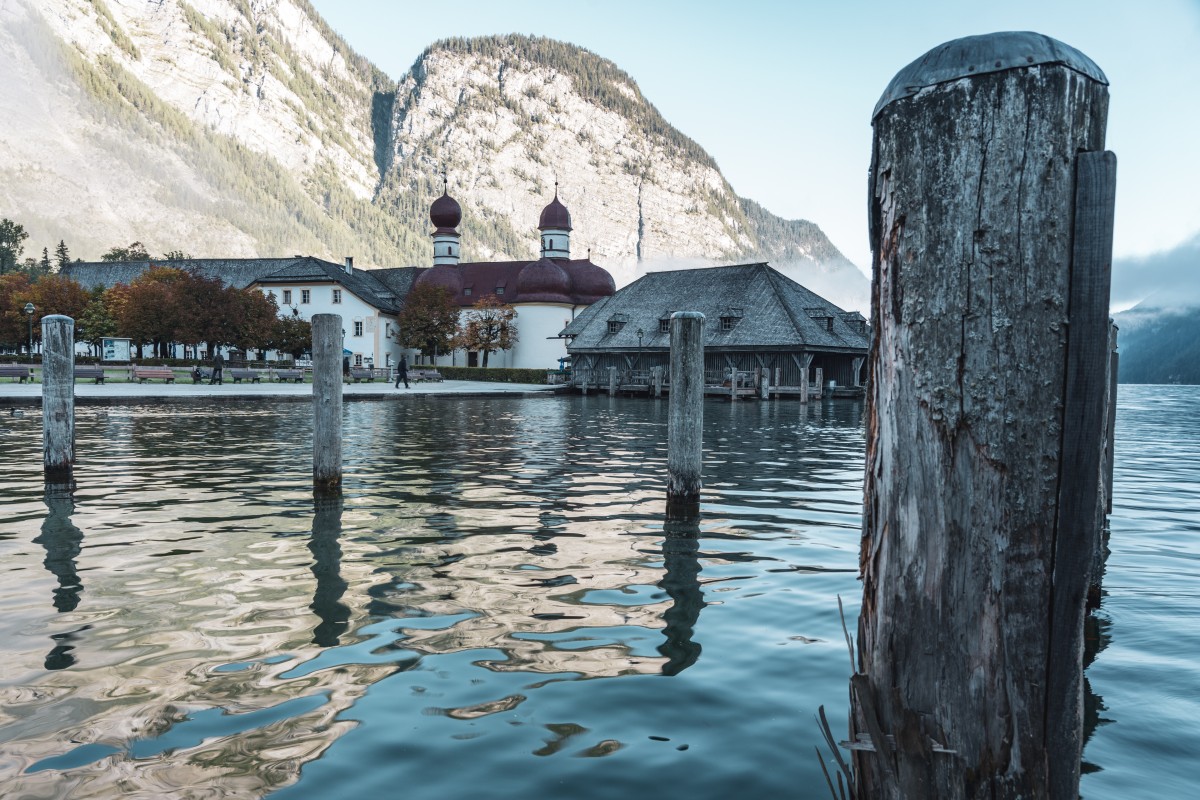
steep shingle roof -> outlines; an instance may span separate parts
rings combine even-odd
[[[568,351],[577,352],[669,348],[669,334],[661,332],[660,321],[677,311],[698,311],[705,314],[705,348],[742,350],[766,347],[784,347],[831,351],[866,351],[869,344],[866,333],[851,315],[763,263],[650,273],[583,311],[561,333],[573,339]],[[722,330],[721,317],[727,317],[732,324],[729,330]],[[615,332],[610,332],[609,320],[617,323]],[[640,342],[636,332],[644,332]]]
[[[255,282],[261,285],[293,284],[306,282],[339,284],[356,296],[387,313],[396,313],[401,303],[401,298],[397,297],[392,290],[372,275],[373,271],[354,269],[348,272],[344,266],[313,257],[304,257],[267,275],[257,278]]]
[[[206,277],[217,278],[236,288],[244,288],[259,278],[270,274],[298,261],[304,257],[294,256],[289,258],[236,259],[187,259],[175,261],[160,260],[113,262],[78,262],[65,265],[60,273],[73,279],[88,289],[99,286],[106,289],[119,283],[128,284],[152,265],[190,270]]]

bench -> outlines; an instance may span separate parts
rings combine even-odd
[[[257,370],[251,369],[235,368],[228,371],[233,379],[234,383],[238,383],[244,379],[256,383],[260,383],[261,372]]]
[[[74,368],[74,378],[77,380],[81,378],[87,379],[92,378],[96,384],[103,384],[105,379],[105,375],[103,367],[96,365],[76,365]]]
[[[27,380],[32,381],[32,368],[18,365],[0,365],[0,378],[5,377],[18,379],[23,383]]]
[[[353,381],[357,383],[361,380],[373,381],[377,377],[387,380],[387,374],[386,370],[378,370],[370,368],[360,367],[351,367],[349,374]]]
[[[163,380],[168,383],[173,383],[175,380],[175,373],[168,367],[150,367],[134,366],[132,369],[133,376],[139,383],[143,383],[147,380]]]
[[[285,382],[290,380],[299,383],[305,381],[305,374],[304,370],[298,369],[279,369],[275,371],[276,379],[281,382]]]
[[[439,382],[444,379],[436,369],[409,369],[408,374],[409,380],[415,382],[422,382],[426,381],[433,382]]]

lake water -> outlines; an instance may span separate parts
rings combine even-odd
[[[706,407],[706,487],[698,539],[663,527],[666,404],[641,398],[440,398],[346,403],[345,500],[313,504],[308,403],[252,402],[80,406],[74,495],[43,487],[37,409],[0,422],[0,782],[5,797],[457,797],[484,792],[495,797],[643,798],[826,797],[815,749],[821,741],[814,715],[824,704],[835,735],[844,736],[849,660],[838,612],[840,594],[852,631],[861,588],[856,578],[864,439],[861,403],[712,403]],[[1200,522],[1200,390],[1122,386],[1108,591],[1094,630],[1100,647],[1088,674],[1098,721],[1085,750],[1084,797],[1187,796],[1200,724],[1197,565]]]

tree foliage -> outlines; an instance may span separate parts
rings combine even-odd
[[[7,218],[2,218],[0,222],[0,275],[17,270],[19,261],[24,249],[24,242],[29,237],[23,226]]]
[[[90,345],[97,354],[101,353],[102,339],[116,336],[118,332],[117,323],[109,309],[106,300],[105,289],[97,287],[90,292],[88,303],[81,315],[77,318],[76,335],[77,339]]]
[[[26,341],[27,333],[27,316],[23,310],[26,303],[32,301],[32,289],[30,277],[22,272],[10,272],[0,276],[0,343],[16,346]]]
[[[393,338],[404,348],[418,349],[425,356],[448,353],[453,349],[455,339],[459,332],[459,310],[453,299],[451,292],[445,288],[428,284],[418,284],[409,293],[397,318],[398,329]]]
[[[135,241],[127,247],[113,247],[101,256],[101,261],[111,262],[134,261],[148,261],[151,257],[143,243],[139,241]]]
[[[494,295],[485,295],[466,312],[457,344],[460,349],[483,352],[482,367],[487,368],[489,355],[499,350],[508,350],[518,342],[518,331],[515,321],[517,313],[513,306],[502,302]]]
[[[275,321],[270,339],[266,344],[270,349],[289,354],[298,359],[311,350],[312,336],[311,323],[301,318],[298,309],[294,309],[292,314],[279,316]]]
[[[70,257],[68,248],[64,240],[60,240],[55,249],[55,262],[56,270],[59,271],[64,267],[70,263]]]

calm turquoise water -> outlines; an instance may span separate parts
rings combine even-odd
[[[592,398],[406,399],[346,404],[345,502],[314,505],[310,492],[310,407],[302,402],[80,407],[77,488],[73,495],[43,489],[40,471],[40,416],[0,417],[0,781],[5,797],[456,797],[483,792],[495,797],[641,798],[824,797],[814,714],[824,704],[836,735],[844,733],[849,660],[836,605],[840,594],[852,627],[860,590],[856,577],[864,438],[860,404],[716,404],[706,407],[706,493],[698,539],[662,524],[665,406],[654,401]],[[1122,387],[1113,548],[1097,635],[1102,646],[1088,674],[1101,721],[1087,744],[1084,797],[1188,796],[1200,722],[1195,534],[1200,525],[1200,390]]]

